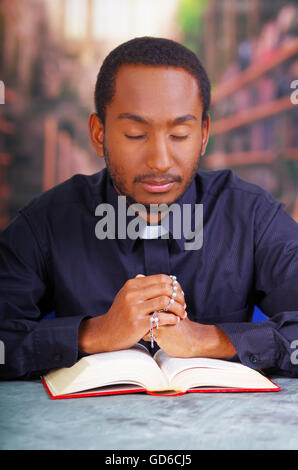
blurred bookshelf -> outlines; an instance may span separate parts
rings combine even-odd
[[[85,36],[76,40],[66,37],[65,26],[71,15],[65,15],[65,1],[23,0],[16,2],[1,0],[0,5],[0,79],[4,86],[5,102],[0,104],[0,231],[4,229],[17,214],[19,210],[35,196],[77,173],[91,174],[102,169],[99,160],[93,151],[88,134],[88,119],[92,104],[92,90],[102,53],[102,49],[96,41],[90,45],[87,26]],[[85,5],[90,9],[92,2],[86,0]]]
[[[252,82],[284,61],[293,56],[297,55],[298,47],[298,39],[294,39],[288,43],[283,44],[276,50],[271,53],[263,62],[251,65],[238,76],[231,80],[214,89],[212,93],[212,100],[213,104],[222,99],[230,94],[235,92],[242,87]]]
[[[8,170],[14,160],[12,154],[4,151],[0,151],[0,232],[7,225],[10,219],[9,208],[9,200],[11,193],[11,189],[8,177]],[[5,150],[5,145],[15,134],[15,125],[7,117],[3,115],[3,104],[0,108],[0,148]],[[17,94],[12,90],[6,87],[4,93],[4,99],[5,103],[14,103],[17,99]]]
[[[298,221],[298,107],[291,99],[293,91],[290,85],[298,79],[298,5],[295,1],[278,0],[209,0],[199,12],[197,4],[193,2],[193,17],[197,20],[192,22],[191,28],[184,30],[184,43],[192,48],[203,62],[211,79],[212,88],[210,140],[207,149],[207,155],[201,159],[200,167],[212,170],[230,168],[243,179],[261,186],[268,191],[277,199],[285,203],[286,210]]]

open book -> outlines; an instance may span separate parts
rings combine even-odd
[[[41,378],[49,394],[52,399],[126,393],[145,392],[149,394],[178,395],[188,392],[232,392],[255,391],[280,391],[279,387],[259,372],[241,364],[223,360],[204,358],[174,358],[167,355],[164,351],[160,350],[152,358],[145,346],[138,344],[130,349],[96,354],[84,357],[71,367],[52,370]]]

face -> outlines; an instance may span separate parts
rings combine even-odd
[[[104,127],[95,114],[90,116],[89,123],[91,139],[98,155],[104,158],[115,188],[118,193],[126,196],[130,203],[141,203],[147,207],[151,204],[172,204],[183,194],[195,175],[200,156],[204,154],[207,145],[209,132],[209,118],[202,123],[203,107],[196,79],[182,68],[168,67],[158,67],[143,65],[124,65],[118,70],[114,97],[106,109],[106,119]]]

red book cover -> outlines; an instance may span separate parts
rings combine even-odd
[[[50,397],[50,398],[54,400],[59,399],[67,399],[76,398],[91,397],[111,395],[116,395],[136,393],[145,393],[149,395],[156,396],[166,396],[170,397],[183,395],[187,393],[229,393],[258,392],[274,392],[283,390],[278,386],[270,381],[273,386],[272,388],[260,389],[232,388],[211,388],[205,387],[193,389],[190,389],[186,392],[173,391],[171,394],[169,391],[161,392],[154,392],[148,391],[144,388],[132,388],[124,390],[118,391],[120,390],[101,391],[97,389],[93,391],[81,392],[62,395],[53,395],[50,390],[44,378],[41,377],[42,382]]]
[[[42,382],[52,399],[75,398],[109,395],[116,395],[132,393],[145,393],[156,396],[178,396],[187,393],[201,393],[278,391],[282,390],[261,373],[242,364],[229,361],[207,358],[175,358],[167,355],[164,351],[160,350],[152,357],[144,346],[138,344],[127,350],[99,353],[82,358],[70,367],[66,367],[50,371],[42,377]]]

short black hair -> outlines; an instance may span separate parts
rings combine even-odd
[[[210,104],[210,82],[207,73],[196,55],[190,50],[181,44],[169,39],[153,37],[139,37],[128,41],[118,46],[107,55],[102,64],[97,77],[94,96],[95,107],[97,115],[103,124],[105,124],[105,118],[106,106],[111,102],[115,92],[115,87],[117,72],[120,66],[127,64],[141,64],[157,66],[168,66],[179,67],[184,69],[197,79],[198,85],[203,106],[202,120],[204,121],[207,117]]]

